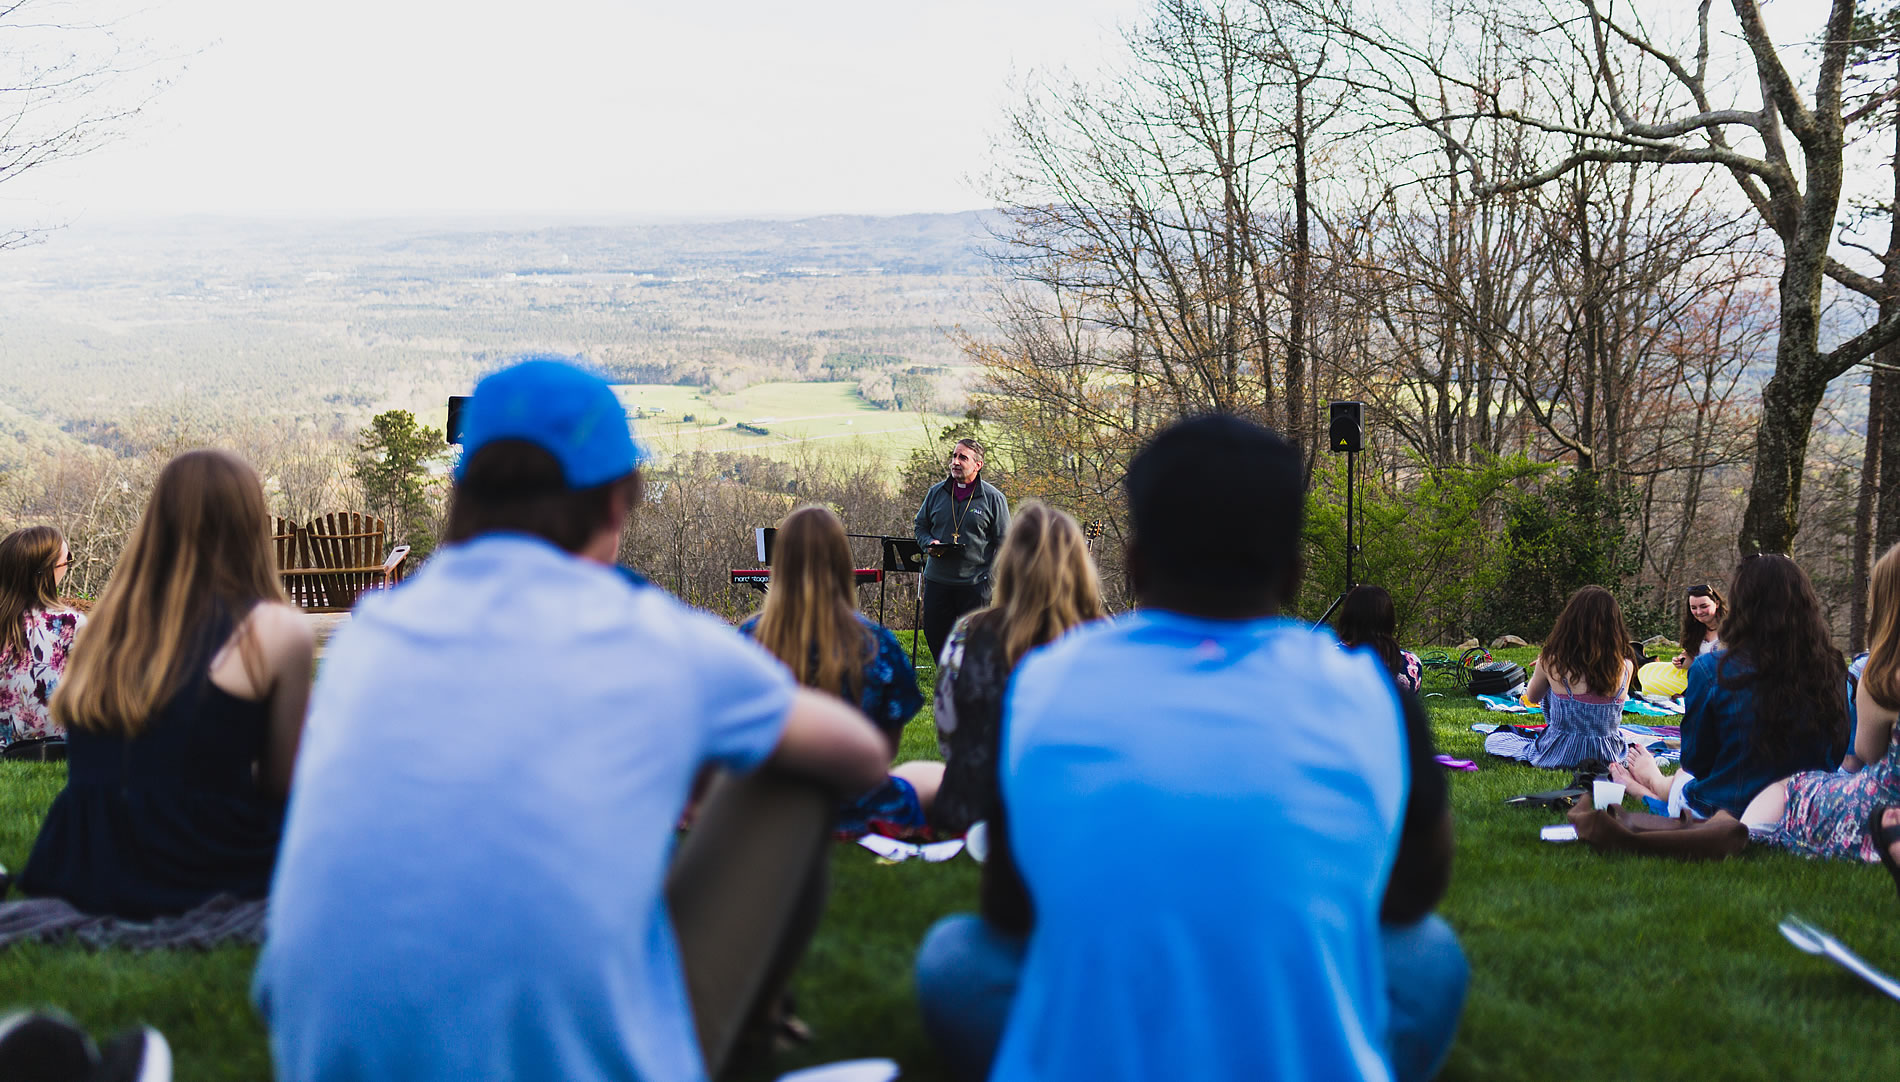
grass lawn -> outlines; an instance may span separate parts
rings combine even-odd
[[[1831,964],[1797,952],[1782,940],[1774,924],[1792,910],[1833,932],[1878,967],[1900,970],[1900,912],[1887,876],[1877,867],[1813,862],[1758,849],[1721,864],[1677,865],[1649,858],[1597,856],[1581,845],[1555,846],[1538,842],[1537,829],[1558,814],[1505,808],[1504,797],[1554,787],[1568,776],[1484,760],[1470,724],[1492,717],[1460,694],[1429,698],[1441,751],[1480,761],[1481,772],[1450,775],[1460,840],[1457,873],[1442,912],[1462,935],[1474,978],[1463,1026],[1444,1077],[1453,1079],[1890,1077],[1896,1004]],[[907,1080],[941,1079],[919,1026],[908,973],[913,949],[930,922],[945,913],[974,908],[977,870],[970,860],[883,866],[856,846],[835,849],[832,907],[795,984],[801,1012],[819,1033],[812,1047],[740,1077],[765,1080],[796,1066],[872,1054],[897,1058]],[[0,1003],[59,1003],[97,1032],[147,1020],[167,1033],[178,1055],[180,1079],[259,1079],[269,1072],[264,1036],[245,998],[254,951],[229,949],[204,955],[92,953],[76,948],[26,947],[0,952]],[[61,782],[61,767],[0,763],[0,863],[21,868],[40,816]],[[906,732],[903,758],[935,756],[934,732],[928,709]],[[1527,662],[1531,650],[1506,654]]]
[[[878,409],[859,395],[855,381],[759,383],[729,395],[689,386],[661,384],[623,384],[615,388],[630,413],[643,409],[648,415],[634,420],[640,441],[661,455],[696,451],[750,451],[773,458],[786,458],[799,446],[809,444],[826,449],[857,444],[899,469],[906,463],[912,450],[930,444],[943,427],[959,419],[953,416],[931,414],[925,423],[915,412]],[[738,429],[739,422],[765,429],[765,434]]]

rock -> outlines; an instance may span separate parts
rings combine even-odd
[[[1527,641],[1515,635],[1506,634],[1498,637],[1491,642],[1490,648],[1495,650],[1507,647],[1526,647],[1530,645]]]
[[[1467,639],[1453,648],[1460,652],[1467,650],[1479,648],[1481,645],[1478,639],[1474,638]]]
[[[1680,646],[1674,640],[1664,635],[1658,634],[1643,640],[1643,644],[1646,649],[1652,649],[1658,646],[1667,646],[1673,648]]]

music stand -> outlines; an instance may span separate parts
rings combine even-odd
[[[883,553],[883,568],[887,582],[889,574],[906,573],[920,574],[924,566],[924,553],[914,538],[885,536],[881,538]],[[912,657],[914,662],[917,646],[917,634],[921,619],[921,579],[914,604]],[[880,624],[884,623],[885,600],[884,583],[880,581]]]

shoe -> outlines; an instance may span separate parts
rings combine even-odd
[[[90,1037],[68,1019],[43,1012],[20,1012],[0,1019],[0,1077],[13,1082],[88,1082],[98,1061],[98,1053]]]
[[[98,1065],[87,1082],[172,1082],[172,1058],[168,1043],[158,1030],[146,1026],[119,1034],[107,1042],[100,1052]]]
[[[0,1078],[8,1082],[172,1082],[172,1060],[168,1043],[158,1030],[146,1026],[117,1035],[101,1051],[85,1031],[63,1016],[42,1012],[23,1012],[0,1018]]]
[[[1900,827],[1890,827],[1882,824],[1886,806],[1875,806],[1870,812],[1867,822],[1867,831],[1881,862],[1895,882],[1896,890],[1900,894],[1900,863],[1896,863],[1891,851],[1895,843],[1900,841]]]

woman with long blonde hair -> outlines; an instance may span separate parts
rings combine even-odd
[[[739,627],[785,664],[804,685],[833,694],[858,707],[884,735],[894,756],[905,726],[923,705],[913,666],[893,633],[857,610],[855,577],[845,527],[832,511],[816,505],[797,508],[780,523],[774,543],[770,590],[761,611]],[[873,830],[897,835],[921,833],[942,771],[934,763],[900,765],[881,786],[842,806],[835,829],[841,834],[862,834]]]
[[[46,817],[20,882],[26,894],[63,897],[83,911],[137,918],[186,911],[221,893],[257,899],[267,893],[310,686],[314,640],[309,626],[284,599],[270,546],[264,500],[256,473],[228,451],[200,450],[181,454],[165,466],[84,634],[51,709],[69,735],[69,778]]]
[[[1770,784],[1748,804],[1741,818],[1752,827],[1772,827],[1765,840],[1810,856],[1859,860],[1870,863],[1883,859],[1881,808],[1900,802],[1900,742],[1893,739],[1896,719],[1900,717],[1900,545],[1881,556],[1870,576],[1868,612],[1870,655],[1855,692],[1857,720],[1853,736],[1855,757],[1867,765],[1856,772],[1808,770]]]
[[[946,771],[930,818],[934,832],[945,837],[963,834],[980,821],[988,849],[982,875],[979,914],[953,914],[933,925],[920,946],[915,965],[916,986],[927,1030],[958,1080],[987,1078],[1033,919],[1030,900],[1012,858],[998,780],[1004,698],[1012,673],[1025,656],[1082,623],[1105,616],[1097,572],[1076,519],[1037,501],[1027,501],[1018,508],[995,565],[992,604],[959,620],[945,645],[937,683],[936,718]]]
[[[13,746],[20,741],[41,741],[62,735],[64,730],[51,716],[50,699],[67,667],[70,650],[86,617],[58,602],[58,589],[70,564],[70,552],[61,533],[49,525],[19,529],[0,540],[0,748]]]
[[[961,619],[947,640],[937,681],[935,716],[946,771],[932,814],[932,827],[940,836],[960,835],[970,824],[985,819],[994,800],[1003,692],[1016,665],[1030,649],[1046,644],[1074,626],[1105,615],[1098,576],[1081,529],[1072,516],[1034,500],[1019,506],[993,572],[994,591],[990,605]]]

